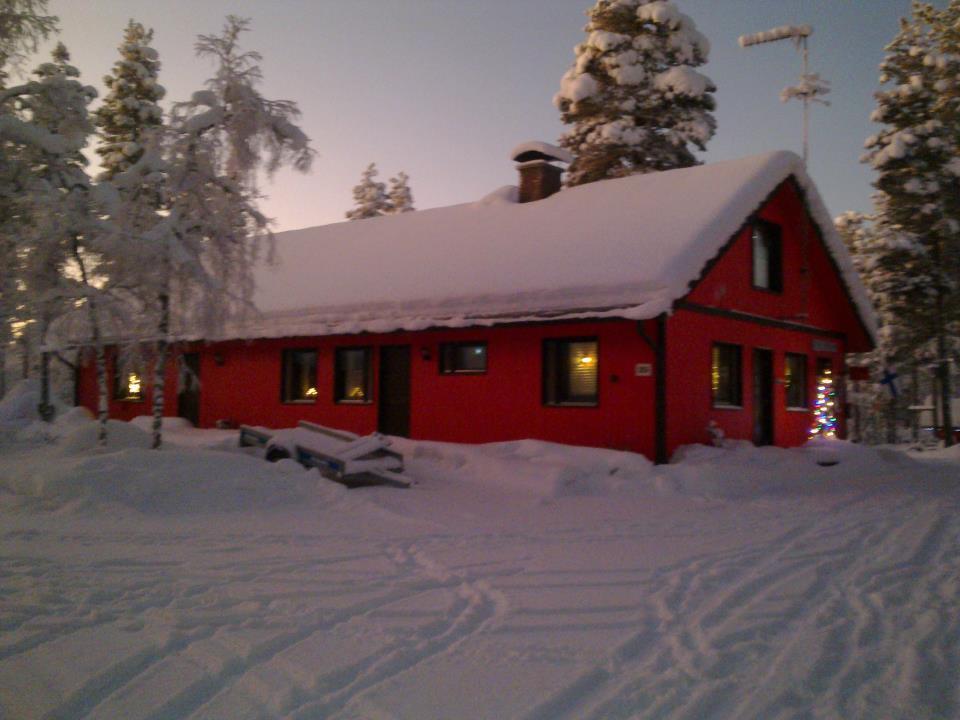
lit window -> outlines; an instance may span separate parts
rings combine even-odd
[[[370,403],[370,348],[340,348],[336,350],[335,361],[335,400],[340,403]]]
[[[807,408],[809,403],[807,389],[807,355],[788,353],[786,357],[785,372],[786,405],[791,408]]]
[[[301,350],[283,350],[282,402],[291,403],[299,402],[303,403],[316,401],[317,393],[316,385],[317,379],[317,350]]]
[[[781,230],[779,226],[768,222],[756,221],[752,230],[752,283],[755,288],[778,292],[782,291]]]
[[[487,372],[487,343],[446,343],[441,345],[440,352],[440,371],[444,374],[477,374]]]
[[[717,343],[712,346],[712,361],[711,376],[712,398],[714,406],[738,406],[742,405],[741,360],[741,346]]]
[[[124,366],[118,365],[114,377],[114,399],[118,400],[135,402],[143,400],[143,382],[142,377],[139,371]]]
[[[595,338],[578,339],[548,340],[544,342],[543,371],[544,395],[544,403],[550,405],[575,404],[598,404],[598,342]]]

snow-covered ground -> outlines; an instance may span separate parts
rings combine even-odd
[[[134,425],[111,424],[113,446],[105,452],[94,449],[94,424],[72,413],[50,432],[6,430],[0,438],[0,718],[291,718],[530,718],[956,718],[960,713],[960,454],[950,451],[920,455],[842,445],[832,449],[689,448],[674,465],[657,467],[634,455],[527,441],[484,446],[397,441],[418,484],[410,490],[375,488],[348,491],[286,460],[273,466],[234,448],[235,433],[171,428],[167,449],[149,451],[145,433]]]

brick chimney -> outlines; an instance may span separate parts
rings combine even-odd
[[[563,169],[551,163],[555,162],[572,163],[572,156],[564,149],[542,142],[535,141],[521,144],[511,152],[511,159],[516,162],[520,177],[519,188],[519,202],[524,203],[543,199],[561,190],[561,176]]]

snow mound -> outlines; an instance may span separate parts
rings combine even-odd
[[[83,452],[37,468],[34,474],[6,481],[9,490],[37,501],[42,508],[70,513],[120,507],[151,515],[182,515],[259,510],[303,505],[309,502],[333,502],[347,489],[324,480],[315,470],[308,471],[295,463],[269,464],[245,454],[191,449],[151,450],[137,445],[150,439],[148,435],[125,423],[118,423],[118,427],[126,425],[127,430],[113,433],[128,446],[112,452]]]
[[[567,496],[601,496],[626,493],[631,494],[650,489],[654,465],[642,455],[627,452],[565,445],[529,439],[525,440],[471,446],[436,442],[416,442],[411,451],[405,451],[415,476],[418,467],[427,464],[434,473],[438,469],[457,475],[458,481],[490,485],[547,500]]]
[[[150,434],[130,423],[114,420],[107,420],[107,450],[118,450],[134,448],[150,448],[151,438]],[[76,455],[98,449],[99,423],[95,422],[89,422],[76,425],[62,435],[58,449],[64,456]]]
[[[715,498],[757,498],[765,496],[801,494],[831,490],[841,491],[855,489],[845,480],[856,469],[856,476],[869,478],[874,488],[878,488],[887,479],[896,477],[905,466],[913,466],[916,462],[900,451],[870,447],[837,440],[816,440],[800,448],[756,447],[745,441],[735,441],[722,448],[703,445],[691,445],[678,448],[664,474],[673,491],[679,494]]]
[[[195,426],[188,420],[180,417],[164,416],[162,420],[162,428],[164,432],[171,430],[175,431],[180,430],[191,429]],[[146,432],[152,432],[153,417],[149,415],[141,415],[130,420],[129,424],[133,425]]]
[[[23,427],[38,419],[37,408],[40,398],[39,382],[34,379],[25,379],[12,386],[4,397],[0,401],[0,426],[17,427]]]

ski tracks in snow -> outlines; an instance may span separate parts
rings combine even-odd
[[[604,658],[527,715],[527,720],[554,718],[662,718],[700,720],[707,718],[954,718],[960,713],[960,619],[960,507],[941,498],[905,497],[902,502],[869,508],[839,507],[808,525],[801,522],[777,538],[732,552],[705,556],[656,572],[647,585],[655,620],[649,620]]]
[[[806,502],[793,499],[745,504],[736,542],[713,545],[700,539],[673,561],[654,561],[671,536],[694,536],[684,515],[657,529],[634,519],[580,528],[414,533],[287,532],[79,533],[59,539],[76,550],[54,559],[29,549],[34,541],[51,546],[43,531],[8,531],[0,558],[0,703],[13,717],[154,720],[169,718],[252,720],[257,719],[515,718],[551,720],[762,718],[950,718],[959,716],[960,619],[960,507],[955,494],[905,492]],[[720,528],[739,517],[727,507]],[[85,544],[97,549],[89,561],[82,556]],[[699,508],[691,518],[706,519],[710,509]]]

